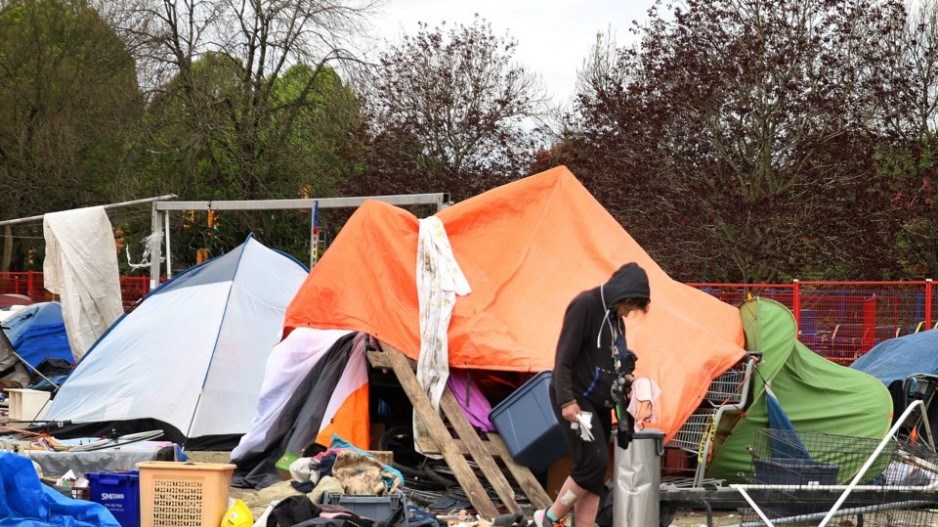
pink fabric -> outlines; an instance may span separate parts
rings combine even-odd
[[[489,419],[488,416],[492,409],[490,404],[481,391],[466,371],[451,370],[448,385],[470,423],[478,430],[486,432],[494,432],[496,429]],[[468,386],[468,398],[467,395],[467,384]]]

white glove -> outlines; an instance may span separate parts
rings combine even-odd
[[[571,428],[579,431],[580,438],[584,441],[593,442],[594,437],[591,431],[592,426],[591,422],[592,412],[580,412],[576,418],[576,422],[571,423]]]

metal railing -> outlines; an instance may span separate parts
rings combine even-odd
[[[775,300],[783,304],[791,310],[797,324],[799,340],[812,350],[840,364],[848,365],[878,343],[888,339],[936,328],[936,314],[933,308],[938,300],[932,279],[917,281],[886,282],[812,281],[794,281],[788,284],[719,284],[697,283],[689,284],[733,305],[737,305],[747,298],[758,296]]]
[[[54,295],[44,288],[43,273],[38,271],[25,271],[23,272],[0,272],[0,294],[11,293],[26,295],[36,302],[54,300]],[[135,303],[149,292],[149,276],[121,276],[120,281],[123,307],[126,311]]]

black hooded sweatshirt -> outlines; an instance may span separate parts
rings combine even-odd
[[[616,375],[613,359],[613,327],[617,327],[624,337],[624,328],[616,316],[613,304],[627,298],[650,298],[650,291],[647,275],[643,269],[633,262],[623,266],[603,285],[580,293],[571,301],[566,310],[557,348],[553,373],[553,384],[558,405],[564,406],[575,400],[587,400],[597,407],[612,407],[611,388]],[[633,373],[636,356],[629,352],[621,364],[621,373]]]

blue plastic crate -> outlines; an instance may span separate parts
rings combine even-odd
[[[110,511],[122,527],[139,527],[141,522],[140,507],[139,471],[130,471],[128,472],[101,472],[84,474],[90,484],[90,500],[102,505]]]
[[[552,407],[549,392],[553,372],[546,371],[537,374],[490,411],[489,417],[504,441],[509,452],[516,462],[538,472],[543,472],[568,453],[562,430]]]

